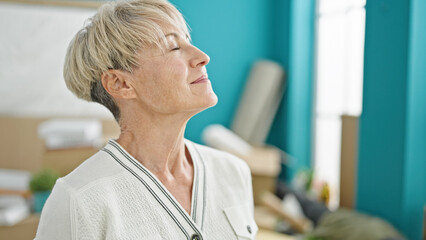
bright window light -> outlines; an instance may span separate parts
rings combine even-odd
[[[316,183],[328,183],[330,190],[330,202],[329,207],[333,209],[338,207],[339,203],[340,171],[341,123],[341,115],[360,116],[362,109],[362,89],[365,22],[365,8],[366,0],[318,0],[316,23],[317,27],[316,46],[316,69],[314,127],[314,170]]]

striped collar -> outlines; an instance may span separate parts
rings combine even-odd
[[[169,215],[183,232],[187,239],[191,239],[194,235],[198,235],[200,239],[204,239],[202,232],[204,223],[206,202],[205,186],[206,182],[205,175],[205,165],[199,152],[191,141],[185,139],[185,144],[192,158],[194,169],[194,175],[192,189],[191,214],[190,216],[173,196],[159,180],[156,176],[152,173],[135,159],[114,140],[109,140],[108,144],[102,149],[112,157],[124,168],[137,178],[159,203],[159,207],[162,207]]]

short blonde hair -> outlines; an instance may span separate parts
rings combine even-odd
[[[101,74],[110,69],[117,69],[131,72],[133,68],[138,67],[137,55],[143,48],[154,47],[160,47],[164,33],[161,26],[170,25],[176,27],[189,37],[189,31],[186,23],[180,12],[170,3],[166,0],[120,0],[102,5],[97,12],[75,36],[70,43],[65,59],[64,70],[64,78],[68,89],[81,99],[98,102],[107,107],[118,121],[119,117],[119,110],[111,96],[106,92],[101,83]]]

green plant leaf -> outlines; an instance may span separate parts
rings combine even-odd
[[[32,176],[29,186],[31,191],[34,192],[47,191],[52,190],[53,186],[55,185],[56,181],[59,177],[59,174],[53,170],[49,169],[43,169]]]

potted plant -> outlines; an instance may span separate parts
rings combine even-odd
[[[56,181],[59,177],[59,174],[53,170],[49,169],[43,169],[32,176],[29,186],[31,191],[33,194],[33,204],[34,210],[36,213],[40,213],[43,207],[45,202],[49,196],[53,187],[54,186]]]

